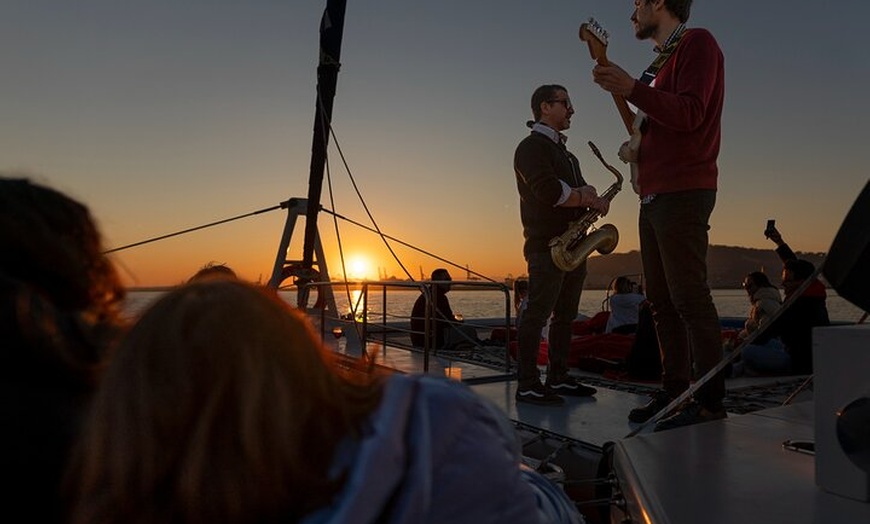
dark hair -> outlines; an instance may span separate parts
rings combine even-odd
[[[611,284],[611,290],[615,293],[630,293],[632,290],[633,282],[629,278],[624,276],[620,276],[613,280]]]
[[[201,280],[220,278],[236,279],[237,277],[236,273],[226,264],[218,263],[211,261],[198,270],[188,281],[188,283]]]
[[[57,191],[23,179],[0,176],[0,381],[3,393],[0,418],[3,422],[3,471],[16,482],[5,499],[12,515],[26,506],[30,520],[41,522],[66,522],[66,507],[61,498],[61,481],[73,443],[79,432],[83,415],[95,389],[113,344],[122,328],[119,311],[124,292],[113,267],[103,255],[100,235],[87,207]],[[39,505],[31,504],[34,496],[40,499]]]
[[[773,288],[777,287],[773,285],[765,273],[759,271],[755,271],[747,274],[746,278],[750,280],[757,288],[762,288],[767,287]]]
[[[678,18],[681,23],[685,23],[689,19],[692,1],[693,0],[664,0],[665,6],[672,14]],[[651,0],[647,0],[648,4]]]
[[[364,421],[379,404],[382,385],[371,375],[352,375],[334,365],[334,354],[324,347],[307,318],[271,291],[239,280],[219,279],[192,283],[173,290],[148,309],[120,345],[97,394],[68,478],[74,509],[72,523],[172,522],[178,524],[200,522],[295,522],[312,511],[329,503],[341,488],[345,478],[330,471],[337,447],[347,437],[359,437]]]
[[[430,275],[431,280],[446,280],[450,279],[449,271],[445,268],[437,268],[431,272],[431,277]]]
[[[101,237],[87,207],[56,190],[33,183],[26,179],[0,177],[0,272],[3,299],[14,313],[11,317],[3,318],[5,344],[18,344],[23,350],[19,355],[35,373],[45,372],[48,366],[71,377],[76,375],[88,382],[93,380],[94,367],[105,357],[106,350],[121,324],[120,309],[125,293],[114,267],[103,254]],[[38,370],[32,360],[36,353],[40,353]]]
[[[28,283],[58,306],[70,309],[90,309],[102,313],[112,309],[124,296],[124,290],[113,266],[102,253],[101,237],[88,209],[82,204],[53,189],[35,184],[26,179],[0,178],[0,269],[12,278]]]
[[[532,95],[531,100],[531,107],[535,121],[539,121],[541,117],[541,104],[553,99],[558,91],[567,91],[566,87],[556,84],[549,84],[547,85],[543,85],[537,88]]]
[[[523,278],[519,278],[514,280],[513,285],[513,303],[515,310],[518,310],[522,302],[523,298],[527,297],[529,289],[529,284],[527,279]]]
[[[815,266],[809,261],[802,259],[789,259],[784,264],[784,269],[785,269],[791,272],[795,279],[800,280],[805,280],[813,274],[815,270]]]
[[[433,270],[431,274],[431,280],[436,281],[448,281],[452,280],[448,270],[445,268],[438,268]],[[436,292],[442,294],[449,292],[451,288],[450,284],[436,284],[435,287]]]

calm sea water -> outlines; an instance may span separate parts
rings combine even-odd
[[[505,297],[503,293],[487,290],[472,290],[454,289],[448,295],[453,310],[467,319],[505,317]],[[409,315],[413,304],[419,293],[415,290],[392,290],[388,292],[385,303],[382,292],[370,292],[369,301],[369,310],[379,314],[386,309],[388,315],[400,317]],[[749,302],[744,290],[735,289],[713,291],[714,302],[721,317],[745,317],[749,309]],[[829,289],[827,303],[829,314],[832,321],[857,322],[864,312]],[[134,317],[142,312],[155,300],[165,292],[162,291],[133,291],[129,293],[125,308],[128,314]],[[580,312],[590,317],[603,310],[602,304],[606,297],[606,290],[584,290],[581,297]],[[342,312],[350,312],[349,304],[359,302],[359,292],[351,292],[351,302],[343,288],[336,287],[335,295],[338,309]],[[295,304],[295,291],[281,291],[280,295],[291,304]],[[513,315],[513,304],[509,303],[509,310]]]

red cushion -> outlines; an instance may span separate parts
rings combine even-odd
[[[610,315],[610,311],[603,311],[598,313],[594,316],[586,320],[580,321],[574,321],[572,328],[572,333],[576,336],[604,333],[608,319]]]

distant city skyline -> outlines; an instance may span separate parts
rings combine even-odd
[[[0,92],[0,171],[26,174],[88,203],[110,248],[267,208],[291,197],[306,197],[314,114],[318,29],[326,0],[292,2],[215,0],[208,2],[154,0],[149,2],[9,0],[0,19],[0,59],[5,73]],[[556,1],[486,0],[419,3],[396,0],[348,1],[323,206],[372,227],[347,176],[349,170],[382,232],[496,280],[523,273],[522,234],[512,167],[513,149],[528,131],[530,92],[541,83],[566,84],[577,110],[567,144],[580,158],[585,178],[602,191],[614,180],[585,146],[592,139],[610,163],[627,173],[614,154],[625,135],[611,99],[591,81],[592,59],[576,31],[592,15],[610,32],[609,58],[636,75],[654,58],[650,42],[636,41],[629,22],[631,0]],[[761,232],[772,217],[793,249],[825,253],[848,209],[868,179],[863,154],[870,103],[855,87],[870,84],[864,24],[870,15],[867,3],[849,0],[827,9],[804,3],[695,0],[689,26],[708,28],[718,40],[726,57],[726,94],[718,196],[710,234],[711,244],[769,248]],[[275,211],[113,254],[127,284],[141,286],[178,284],[210,260],[228,264],[249,280],[269,279],[287,214]],[[349,276],[378,277],[378,267],[402,279],[406,273],[377,236],[338,222]],[[619,253],[637,249],[637,198],[625,187],[605,219],[620,229]],[[342,275],[333,217],[322,212],[319,223],[331,275]],[[390,242],[403,265],[415,279],[444,263]],[[302,219],[293,236],[289,258],[301,257]]]

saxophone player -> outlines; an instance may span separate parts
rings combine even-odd
[[[515,401],[546,405],[558,405],[564,402],[560,395],[591,396],[597,391],[568,375],[567,359],[572,331],[572,323],[577,316],[580,297],[586,274],[585,261],[572,271],[563,271],[556,266],[551,257],[549,243],[552,238],[565,232],[570,222],[592,209],[604,215],[609,211],[609,200],[599,197],[595,188],[587,184],[581,174],[579,161],[565,146],[566,136],[561,132],[569,129],[574,110],[566,88],[560,85],[549,84],[538,87],[530,98],[534,121],[530,121],[531,133],[519,143],[515,151],[514,166],[525,242],[523,249],[528,268],[528,306],[518,327],[518,385]],[[541,382],[537,361],[542,330],[552,313],[549,331],[549,357],[546,385]]]

